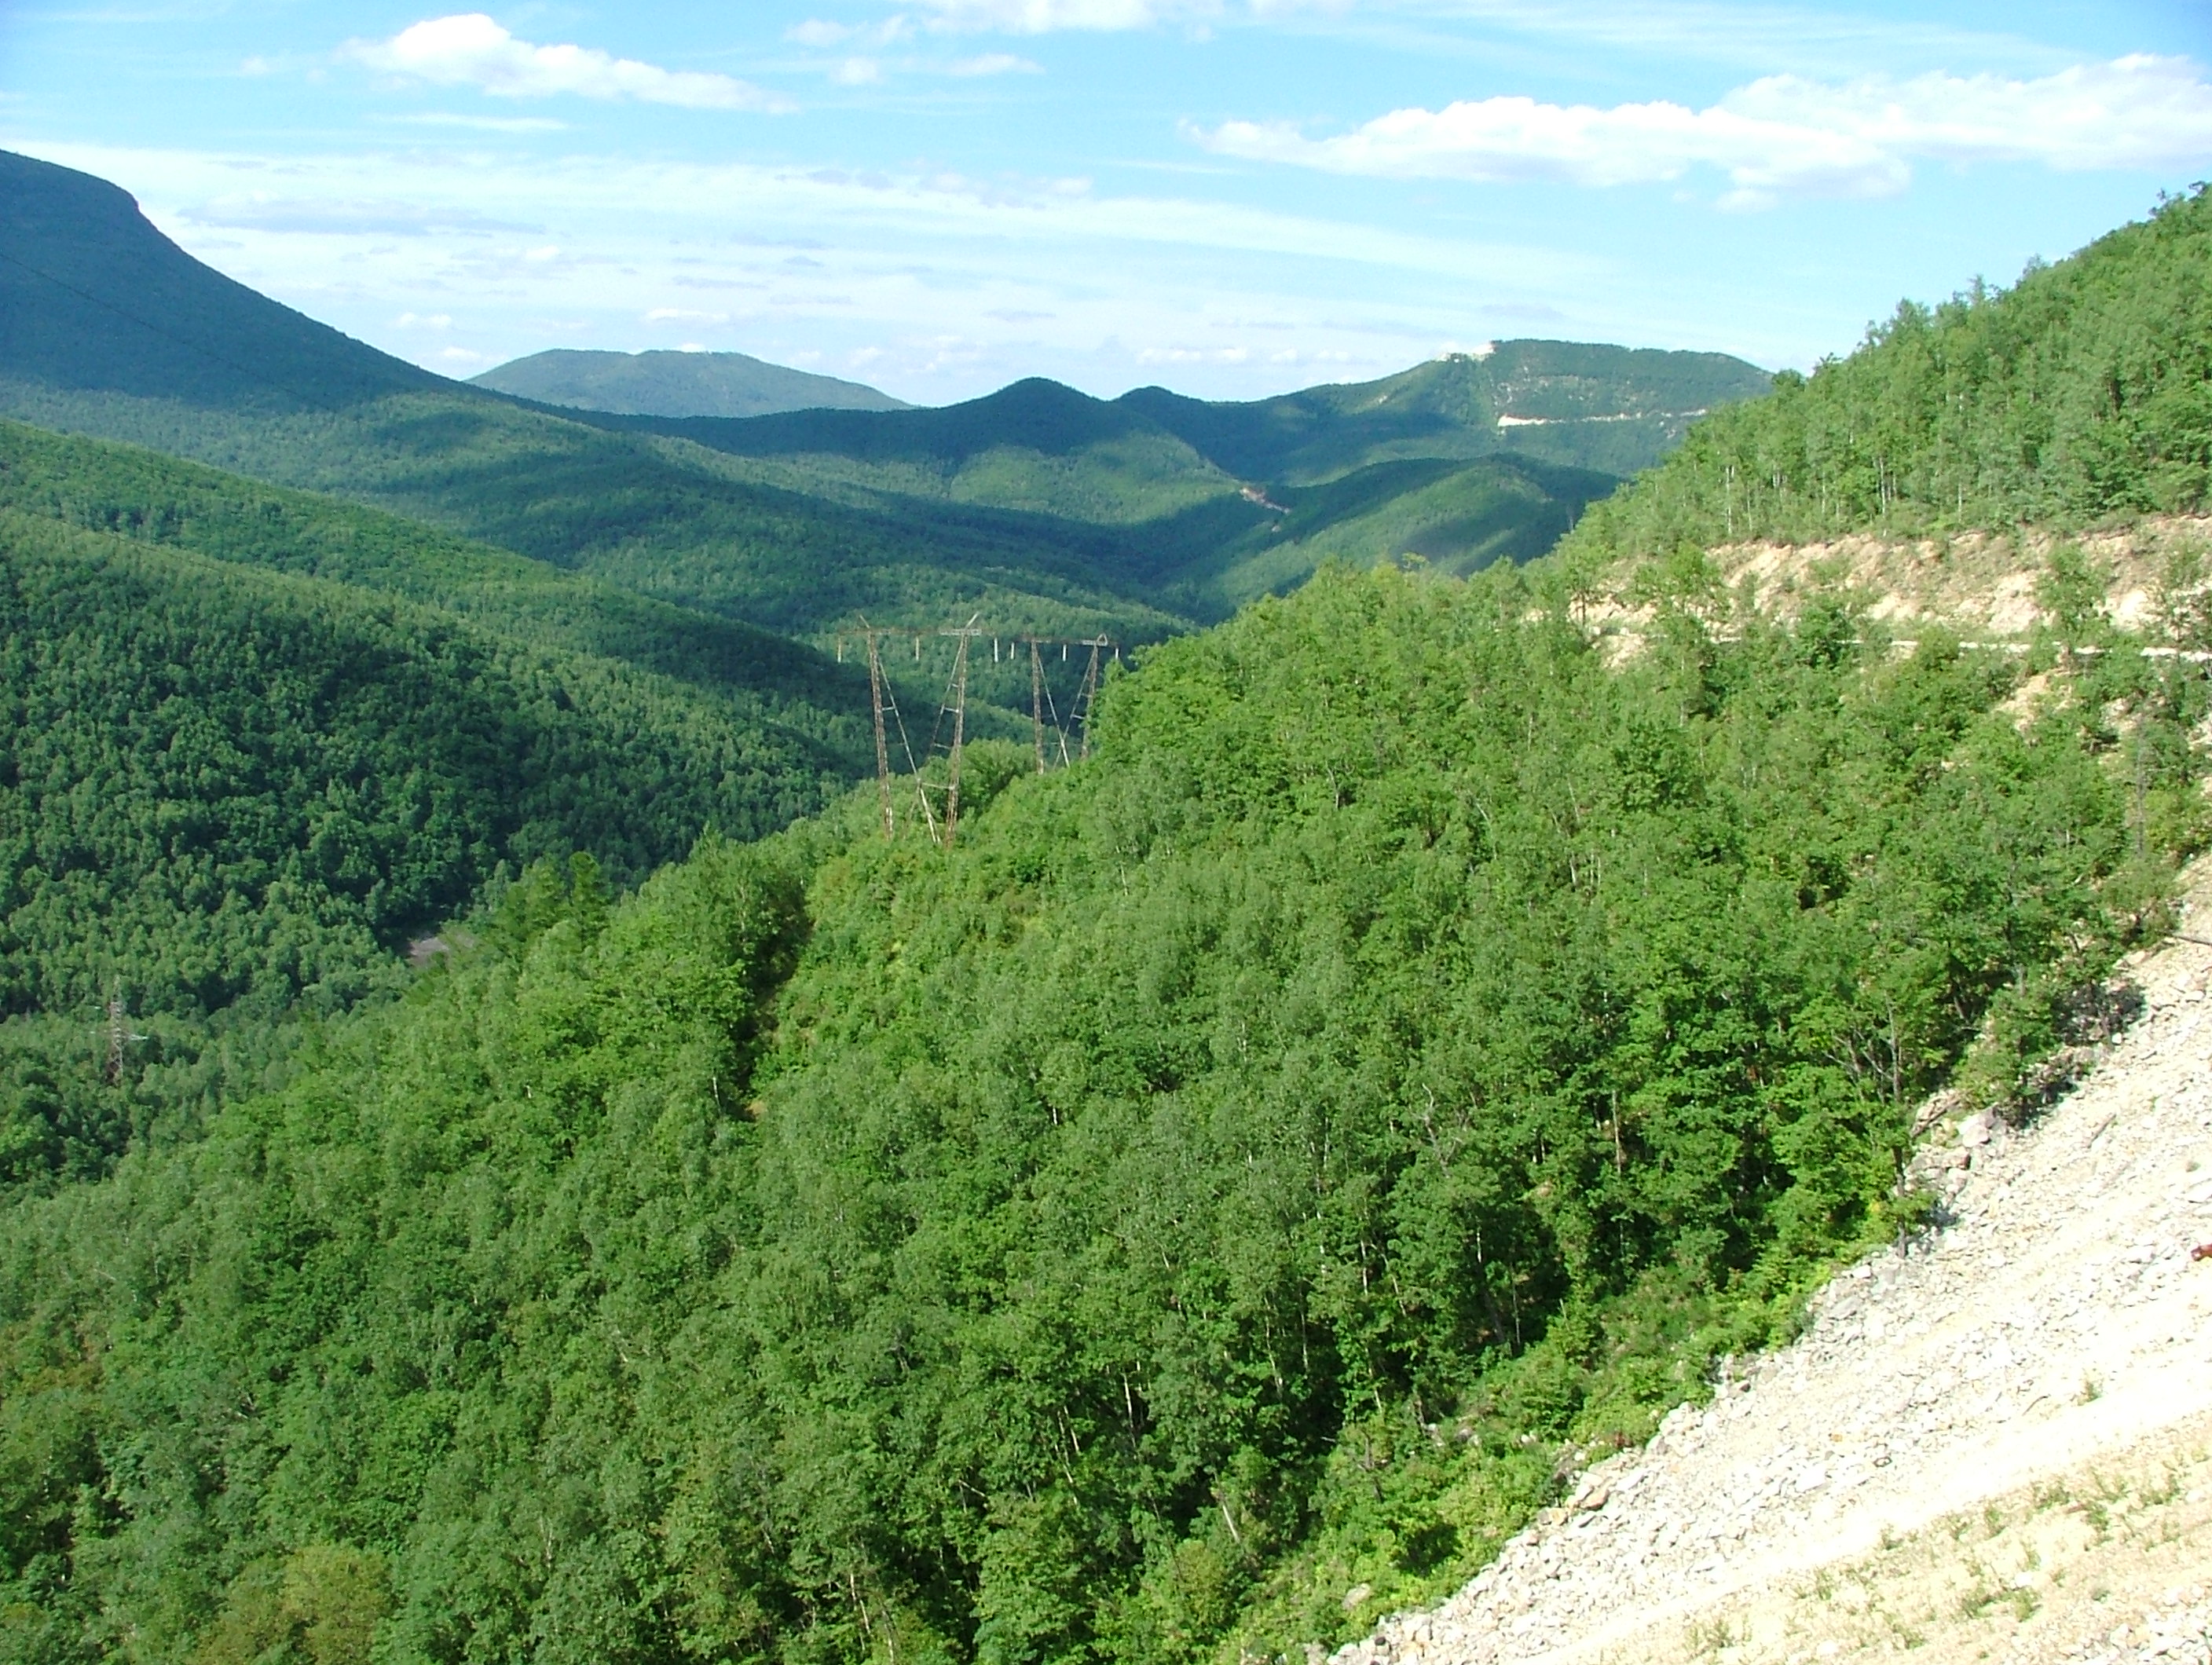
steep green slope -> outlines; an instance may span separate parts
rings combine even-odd
[[[472,385],[544,404],[617,413],[672,416],[738,417],[808,409],[902,410],[907,404],[865,385],[782,367],[741,353],[653,350],[636,353],[552,349],[506,363],[471,379]]]
[[[2212,474],[2212,200],[2201,187],[2052,266],[2032,270],[2009,291],[1977,288],[1932,309],[1906,301],[1847,359],[1824,362],[1809,379],[1784,376],[1771,397],[1707,418],[1659,471],[1589,517],[1570,546],[1574,560],[1598,564],[1750,538],[1810,540],[1866,530],[1904,535],[2031,521],[2076,528],[2107,516],[2201,509]]]
[[[195,1100],[209,1080],[289,1044],[270,1029],[299,1012],[335,1012],[384,982],[406,939],[466,907],[501,866],[586,850],[629,878],[678,857],[709,826],[755,836],[817,806],[857,771],[763,713],[618,661],[505,634],[464,616],[321,579],[273,572],[0,507],[0,1182],[100,1163],[149,1118]],[[118,989],[149,1043],[130,1083],[103,1084],[101,1005]]]
[[[595,580],[370,509],[264,484],[145,450],[0,421],[0,507],[195,551],[221,560],[318,576],[455,611],[519,641],[628,663],[686,684],[736,719],[784,727],[816,743],[823,765],[856,776],[870,767],[864,678],[786,639],[704,611],[681,609]]]
[[[1168,644],[1110,689],[1092,762],[1039,780],[1018,754],[981,754],[961,847],[881,838],[869,794],[751,849],[713,845],[612,909],[594,884],[541,869],[477,926],[483,941],[398,1002],[337,1029],[282,1091],[222,1112],[195,1145],[135,1152],[113,1176],[0,1214],[0,1628],[22,1656],[265,1659],[1166,1661],[1299,1655],[1479,1564],[1591,1443],[1638,1434],[1723,1352],[1787,1322],[1791,1293],[1832,1253],[1887,1234],[1912,1108],[1986,1022],[2004,1044],[2033,1039],[2142,921],[2163,870],[2166,805],[2197,801],[2187,734],[2205,708],[2196,666],[2103,654],[2090,687],[2023,732],[2001,703],[2030,667],[1928,640],[1902,659],[1840,605],[1717,638],[1682,613],[1620,669],[1521,573],[1498,568],[1470,585],[1337,573],[1219,631]],[[2101,726],[2120,710],[2154,742],[2120,762]]]
[[[148,225],[126,192],[93,177],[0,150],[0,374],[13,383],[273,414],[327,410],[383,394],[439,387],[443,379],[398,361],[269,300],[183,255]]]
[[[1285,592],[1329,561],[1363,568],[1412,556],[1441,571],[1463,576],[1499,560],[1523,562],[1545,554],[1590,502],[1610,494],[1620,483],[1611,475],[1547,466],[1522,457],[1501,456],[1468,464],[1416,459],[1376,464],[1320,485],[1279,488],[1261,501],[1274,512],[1267,524],[1233,540],[1211,558],[1177,571],[1177,581],[1194,592],[1193,611],[1222,613],[1263,594]]]

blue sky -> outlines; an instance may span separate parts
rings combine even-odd
[[[2212,172],[2212,3],[2144,0],[1881,4],[1648,0],[722,0],[722,3],[441,5],[257,0],[0,0],[0,143],[116,179],[186,249],[238,278],[386,349],[455,375],[548,346],[734,348],[939,404],[1043,374],[1105,395],[1151,382],[1217,398],[1382,374],[1443,351],[1522,335],[1726,350],[1776,367],[1844,350],[1902,295],[1931,299],[2065,252]]]

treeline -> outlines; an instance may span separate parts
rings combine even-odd
[[[2206,708],[2199,671],[2119,651],[2096,656],[2084,696],[2025,724],[2002,705],[2028,668],[1925,635],[1905,659],[1839,599],[1722,636],[1668,611],[1642,659],[1614,670],[1538,578],[1496,570],[1468,585],[1337,573],[1209,635],[1166,644],[1108,689],[1091,763],[1039,779],[1016,750],[977,749],[958,850],[881,836],[872,793],[749,848],[714,842],[617,902],[586,863],[538,865],[408,997],[333,1027],[277,1091],[222,1109],[197,1144],[134,1149],[109,1180],[17,1203],[0,1224],[0,1631],[19,1658],[258,1659],[1162,1661],[1291,1654],[1457,1580],[1548,1494],[1563,1453],[1644,1433],[1718,1352],[1760,1339],[1833,1255],[1895,1231],[1912,1106],[1977,1041],[1987,1083],[2063,1024],[2069,994],[2154,921],[2172,858],[2202,835],[2188,732]]]
[[[2200,186],[2054,265],[2033,267],[2008,291],[1981,286],[1932,309],[1906,301],[1848,358],[1824,362],[1809,378],[1784,374],[1772,396],[1717,412],[1692,428],[1681,449],[1615,499],[1595,507],[1562,550],[1584,561],[1658,554],[1754,538],[1805,542],[1856,531],[1906,534],[2033,523],[2077,528],[2113,514],[2192,512],[2203,505],[2212,477],[2212,409],[2203,392],[2212,375],[2212,197]]]

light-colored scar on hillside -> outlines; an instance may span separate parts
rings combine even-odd
[[[1866,533],[1802,544],[1763,542],[1726,544],[1707,550],[1706,558],[1721,589],[1770,617],[1793,619],[1813,596],[1841,589],[1861,600],[1869,617],[1900,634],[1929,623],[1997,640],[2018,640],[2056,622],[2040,596],[2053,555],[2069,544],[2079,550],[2104,588],[2103,611],[2114,624],[2130,632],[2156,632],[2173,609],[2202,600],[2212,579],[2212,516],[2149,516],[2125,527],[2066,535],[2047,531],[1971,531],[1938,538],[1890,538]],[[1585,615],[1590,623],[1634,636],[1652,612],[1634,601],[1636,568],[1613,574],[1608,599],[1591,604]]]

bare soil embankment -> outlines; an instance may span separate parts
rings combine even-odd
[[[1731,595],[1748,594],[1756,611],[1775,617],[1794,617],[1809,596],[1841,586],[1863,599],[1869,617],[1908,636],[1914,626],[1937,623],[1965,635],[2015,641],[2052,622],[2039,593],[2052,555],[2063,543],[2077,546],[2104,581],[2106,614],[2122,629],[2136,632],[2156,627],[2161,609],[2201,597],[2206,579],[2212,579],[2212,516],[2153,516],[2121,528],[2064,537],[2045,532],[1969,532],[1938,538],[1897,538],[1863,534],[1803,544],[1760,542],[1726,544],[1707,551],[1712,571]],[[1590,610],[1591,622],[1634,637],[1650,617],[1649,610],[1620,599]],[[1631,568],[1614,575],[1623,592],[1633,592]]]

